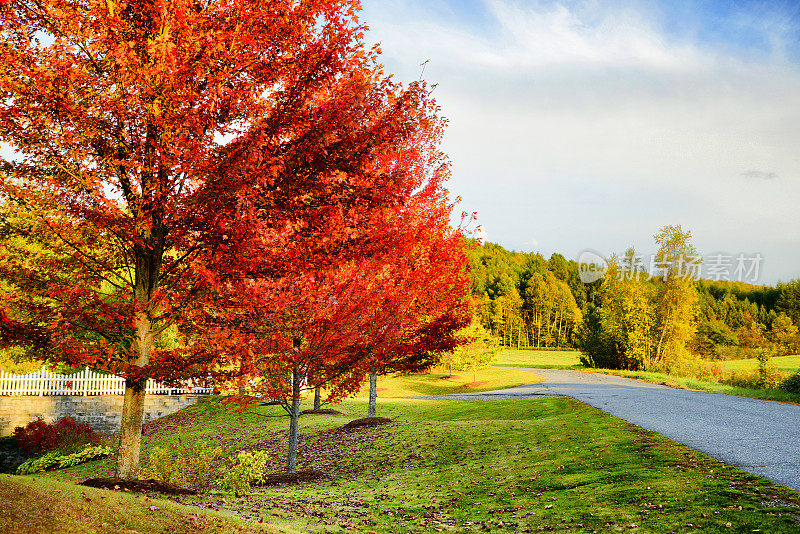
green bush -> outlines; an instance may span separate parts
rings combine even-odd
[[[254,452],[240,452],[237,456],[235,465],[228,469],[218,482],[219,487],[224,491],[238,495],[245,493],[251,486],[263,483],[265,479],[266,471],[269,459],[269,454],[264,451],[256,451]]]
[[[151,452],[148,461],[148,465],[142,470],[142,477],[146,479],[151,478],[167,483],[177,484],[181,482],[182,477],[175,458],[169,453],[168,449],[161,447],[155,447]]]
[[[98,446],[90,446],[85,448],[79,452],[59,457],[59,468],[64,468],[71,467],[75,465],[99,458],[111,455],[113,452],[112,448],[109,446],[96,445]]]
[[[757,370],[753,371],[732,371],[723,382],[734,387],[750,389],[773,389],[779,386],[781,382],[782,376],[779,372],[773,369],[767,369],[766,374],[763,374]]]
[[[777,387],[781,381],[781,375],[777,372],[772,361],[772,357],[774,353],[774,349],[759,349],[757,353],[758,367],[759,381],[758,383],[760,388],[773,389]]]
[[[150,454],[148,465],[142,472],[144,478],[153,478],[163,482],[184,486],[189,486],[199,492],[205,492],[213,485],[213,472],[222,457],[222,448],[209,446],[205,441],[194,442],[190,445],[186,445],[179,439],[172,448],[174,452],[164,447],[155,447]]]
[[[798,371],[788,377],[784,379],[780,386],[784,390],[788,392],[793,393],[800,394],[800,371]]]
[[[17,474],[22,475],[32,474],[54,468],[62,468],[71,467],[90,460],[107,456],[113,452],[111,447],[99,445],[97,446],[89,446],[78,452],[70,454],[64,454],[58,451],[52,451],[36,458],[32,458],[27,460],[17,468]]]

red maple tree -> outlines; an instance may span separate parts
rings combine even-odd
[[[413,192],[414,183],[401,174],[377,165],[381,152],[416,133],[428,110],[427,90],[419,83],[402,90],[383,75],[374,50],[364,49],[357,0],[273,1],[113,0],[86,3],[75,0],[9,1],[0,3],[0,136],[17,151],[14,159],[5,163],[0,174],[2,202],[22,212],[19,219],[36,226],[34,234],[16,229],[0,253],[0,275],[21,291],[5,295],[3,336],[46,342],[50,359],[105,368],[127,377],[116,475],[137,477],[146,378],[173,380],[209,372],[216,354],[156,345],[163,333],[243,273],[269,280],[337,263],[354,247],[361,255],[384,246],[380,233],[362,231]]]
[[[297,435],[301,390],[325,386],[329,402],[357,391],[369,371],[419,371],[437,362],[440,353],[451,350],[459,342],[454,333],[469,321],[470,314],[462,234],[450,226],[451,205],[443,184],[449,174],[449,164],[437,147],[440,138],[442,121],[435,116],[436,107],[429,102],[413,136],[396,140],[376,155],[375,165],[399,178],[400,190],[413,193],[395,203],[369,213],[369,224],[329,226],[327,232],[348,236],[347,247],[334,256],[336,263],[319,263],[320,255],[313,243],[291,243],[296,265],[304,266],[282,277],[274,277],[269,250],[262,247],[237,264],[241,276],[229,278],[220,288],[217,300],[194,316],[197,335],[195,348],[227,357],[228,378],[237,381],[242,393],[258,393],[280,400],[291,417],[287,467],[291,473],[296,469]],[[257,398],[245,394],[239,399],[243,405],[252,404]],[[220,255],[215,259],[227,264],[228,260]]]

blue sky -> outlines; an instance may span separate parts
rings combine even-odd
[[[587,247],[608,255],[633,245],[643,253],[653,252],[652,236],[662,225],[679,224],[693,231],[695,245],[702,254],[761,254],[760,282],[768,283],[800,277],[800,60],[800,2],[600,1],[557,2],[518,0],[363,0],[363,20],[370,27],[369,40],[381,43],[386,69],[405,81],[419,78],[425,60],[423,78],[437,85],[435,95],[449,124],[443,147],[453,161],[452,193],[461,197],[463,210],[475,211],[487,239],[517,250],[561,253],[573,259]]]

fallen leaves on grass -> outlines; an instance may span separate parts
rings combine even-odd
[[[294,473],[276,473],[267,475],[262,485],[263,486],[270,486],[282,484],[294,484],[302,482],[311,482],[326,478],[326,474],[321,471],[313,469],[301,470]]]

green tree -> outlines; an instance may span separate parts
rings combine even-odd
[[[647,368],[652,364],[653,352],[652,331],[654,322],[651,306],[650,289],[643,280],[622,276],[616,257],[612,257],[606,274],[598,292],[599,305],[591,308],[585,316],[577,332],[576,341],[583,354],[582,359],[584,363],[594,367],[625,369]]]
[[[451,360],[453,369],[460,370],[473,370],[473,380],[477,383],[477,371],[489,367],[494,362],[500,349],[499,340],[483,327],[478,320],[474,318],[471,324],[460,331],[459,335],[467,340],[453,352]]]
[[[795,325],[800,324],[800,279],[784,283],[779,283],[777,287],[779,294],[775,307],[778,312],[783,312],[791,319]]]
[[[550,284],[548,284],[543,275],[537,272],[533,274],[528,282],[525,297],[525,305],[528,312],[527,315],[529,328],[533,333],[533,337],[537,348],[541,347],[543,335],[542,328],[546,331],[549,325],[549,318],[552,312],[553,304],[553,297]]]

